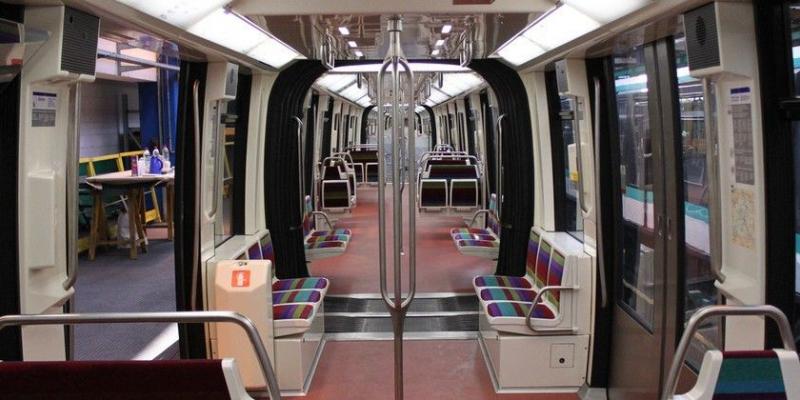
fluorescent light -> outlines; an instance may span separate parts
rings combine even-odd
[[[219,9],[231,0],[116,0],[119,2],[151,16],[158,18],[171,24],[185,29],[202,19],[216,9]]]
[[[450,24],[444,24],[441,30],[442,35],[443,34],[448,34],[450,33],[452,29],[452,25]]]
[[[349,47],[354,48],[358,47],[357,43],[354,41],[349,41],[347,42],[349,46]]]
[[[444,39],[440,39],[435,42],[435,47],[440,47],[444,45],[445,41]]]
[[[600,27],[600,23],[570,6],[564,3],[526,30],[522,35],[531,41],[538,44],[542,47],[549,50],[558,47],[579,37]]]
[[[431,53],[432,56],[438,56],[440,53],[440,49],[434,49]]]
[[[651,0],[627,0],[623,1],[617,0],[562,0],[562,3],[566,4],[602,23],[608,23],[620,18],[641,8],[652,2]]]
[[[505,45],[497,51],[498,55],[513,65],[518,66],[544,53],[546,50],[532,42],[523,36],[519,36]]]
[[[265,63],[275,68],[280,68],[299,56],[297,52],[276,40],[266,35],[266,40],[252,50],[247,53],[248,56]]]
[[[348,27],[344,26],[340,26],[338,29],[340,33],[344,36],[348,36],[350,33]]]
[[[228,12],[220,8],[190,27],[188,31],[218,44],[241,53],[244,53],[253,49],[263,41],[266,35],[263,31],[236,15]]]
[[[428,72],[470,72],[470,69],[453,64],[445,64],[429,62],[412,62],[410,64],[411,68],[415,73]],[[368,63],[355,65],[337,66],[330,72],[339,73],[349,73],[353,74],[358,73],[377,73],[382,64],[377,62],[373,63]]]
[[[359,57],[364,57],[364,56],[363,52],[359,50],[355,50],[354,54],[356,55],[354,56],[361,58]]]
[[[327,74],[317,80],[316,84],[333,92],[337,92],[348,86],[352,85],[356,81],[357,77],[355,74]]]

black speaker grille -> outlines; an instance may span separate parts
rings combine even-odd
[[[686,38],[688,57],[688,63],[691,70],[697,70],[721,65],[720,57],[717,26],[716,23],[716,15],[714,2],[704,6],[688,12],[684,15],[684,27]]]
[[[81,11],[70,8],[65,8],[65,14],[61,65],[61,69],[68,72],[91,75],[95,75],[98,36],[99,26],[99,18]]]

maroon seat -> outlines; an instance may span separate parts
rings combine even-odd
[[[32,362],[0,362],[0,397],[4,399],[113,399],[117,400],[148,399],[226,400],[231,398],[223,370],[222,360],[162,360],[158,361],[84,361]]]

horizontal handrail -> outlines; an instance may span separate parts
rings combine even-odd
[[[695,312],[689,320],[677,348],[671,365],[662,396],[662,400],[669,400],[674,397],[679,373],[690,344],[701,322],[709,318],[720,316],[724,317],[731,316],[765,316],[770,318],[778,325],[784,348],[793,352],[797,351],[792,334],[791,325],[783,312],[774,306],[770,305],[744,306],[727,306],[717,305],[702,308]]]
[[[554,329],[544,330],[535,328],[532,323],[533,314],[535,310],[536,305],[540,303],[542,298],[545,293],[552,291],[563,291],[576,290],[580,287],[576,286],[545,286],[539,290],[532,303],[531,302],[531,307],[526,317],[526,324],[530,330],[535,332],[542,331],[549,331],[551,332],[556,331],[573,330],[571,329]]]
[[[280,400],[281,396],[276,376],[261,337],[252,321],[248,318],[239,313],[227,311],[188,311],[186,312],[148,312],[124,313],[61,314],[8,315],[0,317],[0,330],[10,326],[63,325],[109,323],[207,323],[212,322],[233,323],[241,327],[247,334],[256,353],[271,399]]]

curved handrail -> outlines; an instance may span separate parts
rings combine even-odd
[[[551,332],[560,331],[568,331],[573,329],[550,329],[544,330],[535,328],[532,323],[532,320],[536,305],[540,303],[542,298],[545,293],[552,291],[558,291],[577,290],[579,286],[545,286],[539,290],[532,303],[531,302],[531,307],[526,317],[526,324],[529,329],[534,332],[547,331]]]
[[[797,351],[792,334],[791,325],[783,312],[774,306],[770,305],[744,306],[727,306],[717,305],[702,308],[695,312],[689,320],[675,353],[667,378],[661,400],[670,400],[674,397],[679,373],[690,344],[701,322],[709,318],[719,316],[766,316],[772,319],[778,325],[784,348],[793,351]]]
[[[266,349],[256,327],[250,319],[239,313],[227,311],[190,311],[186,312],[159,312],[125,313],[68,314],[7,315],[0,317],[0,330],[10,326],[53,325],[63,325],[109,323],[207,323],[212,322],[233,323],[241,327],[246,333],[255,351],[271,399],[280,400],[281,396],[276,376]]]

